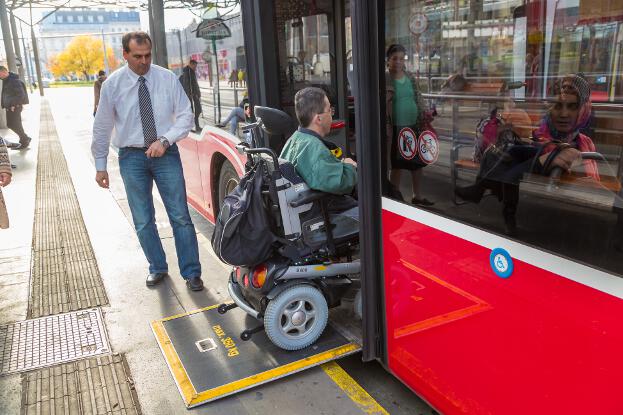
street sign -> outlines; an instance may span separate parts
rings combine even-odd
[[[428,18],[423,13],[419,13],[419,12],[412,15],[409,20],[409,28],[412,34],[419,36],[427,30],[428,24]]]
[[[205,39],[210,40],[218,40],[226,38],[231,37],[231,32],[227,25],[219,18],[215,18],[213,19],[204,19],[198,26],[196,30],[196,37]]]

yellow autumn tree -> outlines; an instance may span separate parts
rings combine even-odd
[[[89,75],[95,74],[99,70],[104,68],[104,61],[103,44],[101,40],[87,35],[76,36],[61,53],[52,58],[49,67],[50,71],[56,76],[75,74],[85,78]],[[111,48],[106,47],[109,69],[112,71],[118,67],[118,62]]]
[[[73,72],[63,64],[64,61],[59,60],[59,54],[49,58],[48,64],[48,68],[52,74],[56,77],[60,77],[64,75],[69,75]]]

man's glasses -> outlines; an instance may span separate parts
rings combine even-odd
[[[331,113],[332,116],[336,115],[335,114],[335,107],[332,106],[328,111],[325,111],[319,114]]]

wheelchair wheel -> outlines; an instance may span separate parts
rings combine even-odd
[[[323,332],[328,321],[328,307],[324,295],[316,288],[309,285],[297,285],[283,291],[268,304],[264,317],[264,323],[266,334],[275,345],[286,350],[297,350],[302,349],[314,343]]]
[[[234,167],[229,161],[225,160],[221,168],[219,177],[218,198],[218,207],[219,211],[222,206],[224,198],[238,185],[240,179]]]

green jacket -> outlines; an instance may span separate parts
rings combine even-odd
[[[311,130],[300,128],[287,141],[279,157],[292,163],[296,171],[310,188],[329,193],[341,195],[351,193],[356,184],[357,176],[354,166],[344,163],[335,157],[316,134]]]

